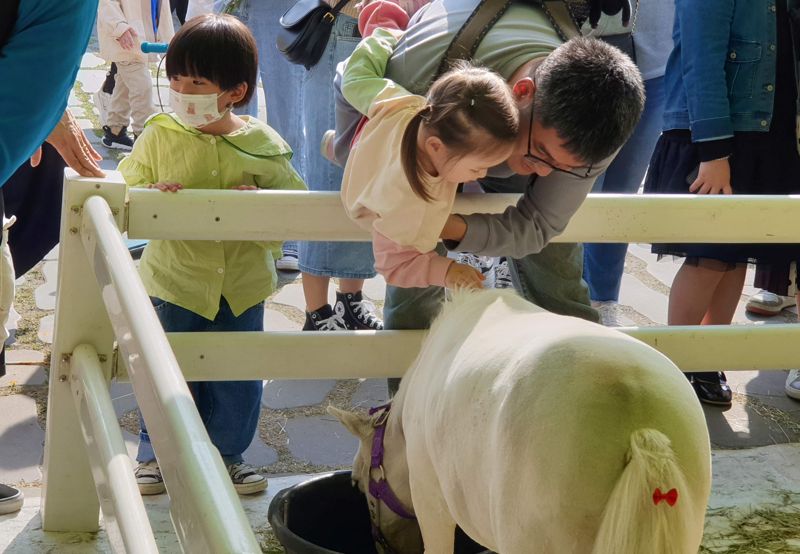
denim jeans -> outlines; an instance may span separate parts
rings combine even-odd
[[[251,443],[257,429],[262,391],[262,381],[216,381],[187,383],[212,443],[219,451],[224,463],[228,465],[241,462],[243,453]],[[155,297],[150,298],[165,332],[263,331],[264,307],[263,302],[253,306],[238,316],[234,316],[226,300],[221,298],[219,311],[214,321],[210,321],[195,313],[176,305]],[[143,418],[140,413],[141,430],[137,461],[146,462],[154,460],[155,456]]]
[[[587,285],[581,280],[583,256],[581,244],[568,243],[551,243],[540,252],[520,259],[510,259],[509,269],[515,289],[532,302],[552,312],[586,319],[595,322],[599,320],[597,312],[590,306]],[[384,309],[384,325],[386,329],[427,329],[444,301],[444,289],[440,287],[416,288],[399,288],[387,285]],[[530,176],[515,176],[507,179],[487,178],[481,181],[482,188],[488,193],[521,193],[528,184]],[[441,244],[438,251],[443,252]]]
[[[295,4],[297,0],[244,0],[238,9],[236,14],[250,29],[256,41],[259,55],[259,72],[266,103],[267,122],[292,148],[295,153],[292,160],[293,167],[303,176],[302,156],[298,152],[304,143],[302,136],[301,87],[303,76],[303,67],[290,63],[278,50],[275,45],[278,20],[289,8]],[[255,91],[247,105],[234,110],[238,114],[258,117],[258,106],[257,95]],[[296,251],[297,247],[296,243],[287,241],[284,245],[284,251]]]
[[[344,170],[322,157],[320,151],[320,144],[324,131],[335,128],[333,80],[337,64],[348,57],[360,40],[355,19],[344,15],[338,15],[330,39],[320,61],[305,74],[302,87],[304,145],[301,149],[302,164],[306,172],[304,176],[309,189],[319,191],[340,191]],[[371,243],[335,242],[299,242],[299,264],[301,271],[315,275],[354,279],[375,277],[374,262]]]
[[[656,143],[660,134],[664,105],[664,89],[663,76],[645,81],[646,93],[646,102],[642,116],[634,132],[604,174],[597,178],[592,193],[637,193],[643,180]],[[584,272],[583,276],[589,287],[591,299],[597,301],[617,301],[619,297],[620,287],[628,244],[624,243],[585,243],[584,248]]]

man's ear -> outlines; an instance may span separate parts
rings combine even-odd
[[[529,105],[532,100],[536,90],[536,86],[533,80],[529,77],[524,77],[515,82],[512,88],[512,94],[519,105],[524,106]]]

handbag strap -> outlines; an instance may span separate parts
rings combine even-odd
[[[335,18],[339,13],[350,1],[351,0],[340,0],[340,1],[336,3],[336,5],[332,7],[331,11],[332,12]]]
[[[514,0],[481,0],[466,21],[456,33],[448,47],[431,82],[433,82],[447,70],[453,61],[463,59],[468,60],[473,58],[480,43],[488,32],[512,4]],[[535,0],[535,4],[539,5],[543,10],[560,38],[565,41],[580,35],[580,30],[567,4],[562,0]]]

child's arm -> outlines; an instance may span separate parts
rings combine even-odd
[[[99,25],[106,25],[111,31],[111,36],[119,40],[125,33],[129,31],[136,37],[136,32],[130,24],[122,9],[120,2],[117,0],[99,0],[98,9],[97,21]]]
[[[157,182],[157,176],[154,166],[154,158],[149,155],[150,150],[149,146],[152,131],[147,126],[141,135],[134,145],[132,152],[120,162],[117,169],[122,175],[126,183],[130,187],[148,187]]]
[[[259,189],[300,190],[307,190],[307,186],[286,157],[282,156],[276,156],[268,162],[270,164],[269,173],[262,175],[254,175],[254,181]]]
[[[388,284],[403,288],[436,286],[481,288],[483,277],[477,270],[463,264],[459,264],[448,258],[439,255],[434,251],[422,253],[412,247],[404,247],[399,245],[373,229],[373,248],[375,260],[375,268],[385,279]]]
[[[373,35],[362,40],[356,48],[346,63],[341,90],[345,99],[362,114],[367,115],[377,96],[383,99],[412,94],[398,84],[384,77],[388,62],[399,39],[399,32],[382,29],[377,29]]]

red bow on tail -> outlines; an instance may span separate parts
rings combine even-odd
[[[667,493],[662,493],[660,488],[656,488],[653,494],[653,501],[655,505],[658,505],[662,500],[667,502],[668,506],[674,506],[678,499],[678,491],[674,488],[670,489]]]

